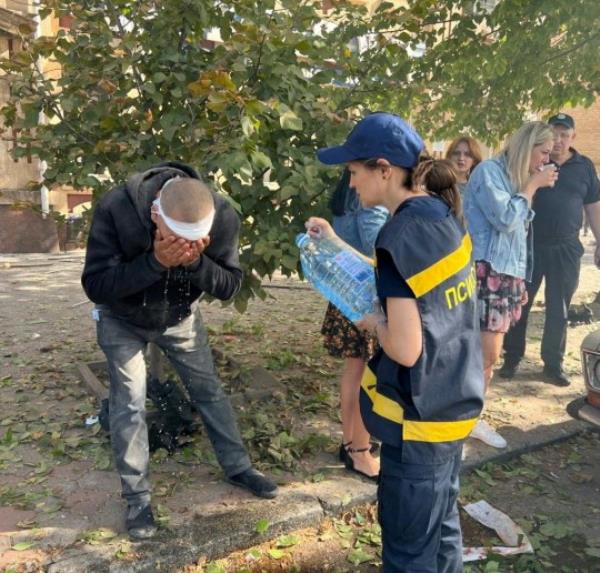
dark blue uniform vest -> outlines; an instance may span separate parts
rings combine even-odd
[[[406,368],[393,361],[381,349],[369,363],[361,384],[361,412],[368,431],[383,442],[402,449],[402,461],[416,463],[437,463],[448,460],[471,431],[483,406],[484,386],[479,324],[476,309],[476,281],[470,236],[451,213],[439,219],[422,218],[409,207],[400,209],[382,228],[377,240],[376,249],[384,249],[390,254],[397,269],[415,295],[421,317],[423,336],[423,353],[414,367]]]

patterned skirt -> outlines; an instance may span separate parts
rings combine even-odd
[[[376,338],[360,330],[339,311],[335,306],[330,303],[326,312],[321,330],[324,337],[324,346],[330,355],[335,357],[350,358],[361,358],[366,361],[372,357],[377,348],[377,343]]]
[[[521,316],[526,286],[523,279],[495,272],[487,261],[477,261],[476,265],[477,281],[477,290],[480,324],[480,330],[499,333],[505,333],[518,322]]]

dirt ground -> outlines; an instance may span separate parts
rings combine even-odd
[[[83,254],[77,252],[59,256],[0,257],[0,399],[3,406],[0,418],[0,570],[31,570],[48,561],[48,555],[76,543],[102,543],[104,529],[122,533],[122,517],[109,508],[118,506],[119,481],[112,470],[109,445],[97,424],[86,426],[86,418],[97,414],[98,403],[87,393],[76,372],[75,364],[103,360],[96,343],[90,305],[79,285]],[[258,467],[274,475],[281,484],[318,481],[342,471],[333,456],[340,439],[337,384],[340,362],[327,356],[322,348],[319,330],[326,303],[303,283],[277,276],[267,287],[268,299],[252,301],[246,314],[215,304],[202,304],[202,310],[213,344],[246,368],[263,365],[283,386],[267,403],[241,406],[237,412],[244,438]],[[510,441],[522,440],[529,432],[559,430],[568,422],[565,405],[583,393],[578,348],[583,337],[598,327],[599,323],[570,327],[566,368],[575,381],[570,388],[557,388],[541,381],[539,353],[543,308],[540,301],[532,313],[527,356],[521,375],[513,381],[497,381],[492,388],[485,415]],[[161,449],[153,455],[152,467],[155,502],[163,524],[186,518],[187,498],[192,495],[202,496],[202,484],[209,481],[219,493],[218,502],[206,501],[210,510],[245,499],[222,482],[211,450],[201,434],[171,458]],[[598,519],[598,442],[591,440],[596,449],[585,450],[581,472],[593,478],[582,482],[592,488],[587,497],[575,500],[569,511],[574,516],[594,515]],[[516,496],[511,480],[500,508],[516,518],[539,512],[526,503],[547,499],[544,516],[560,499],[525,487],[525,497]],[[591,301],[599,290],[600,272],[591,265],[591,242],[587,240],[580,285],[575,302]],[[589,548],[597,547],[589,536],[594,528],[584,520],[575,530]],[[37,530],[52,527],[54,538],[41,543],[31,540]],[[473,440],[467,443],[467,456],[475,456],[490,449]],[[581,485],[572,480],[564,482],[565,496]],[[497,481],[494,492],[505,482],[491,475],[490,481]],[[600,306],[595,306],[596,321],[600,316]]]
[[[511,572],[530,573],[597,573],[600,569],[600,455],[600,435],[596,432],[589,432],[565,442],[522,456],[504,464],[489,464],[462,479],[460,504],[475,502],[483,499],[512,518],[524,530],[536,553],[507,557],[493,556],[484,561],[465,564],[465,573]],[[230,555],[226,558],[208,563],[204,562],[186,567],[179,573],[307,573],[311,572],[352,573],[376,573],[381,565],[381,532],[376,520],[376,506],[366,506],[325,523],[318,529],[306,529]],[[461,518],[465,547],[487,547],[504,545],[495,534],[461,511]]]

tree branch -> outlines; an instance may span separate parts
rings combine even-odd
[[[262,36],[259,45],[258,55],[255,66],[248,80],[247,85],[253,85],[258,80],[258,76],[263,52],[264,45],[267,37],[266,31]],[[268,30],[273,19],[275,11],[273,10],[270,15],[267,24],[267,28]],[[262,5],[262,3],[259,7],[259,10]]]
[[[557,53],[548,58],[540,63],[540,67],[552,61],[562,58],[567,55],[579,49],[588,43],[593,41],[598,38],[600,38],[600,32],[597,32],[579,43],[567,49]]]

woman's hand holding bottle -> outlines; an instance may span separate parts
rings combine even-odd
[[[322,218],[318,217],[310,217],[305,224],[306,229],[309,236],[314,239],[320,239],[327,238],[332,239],[336,237],[336,235],[330,223],[326,220]]]

